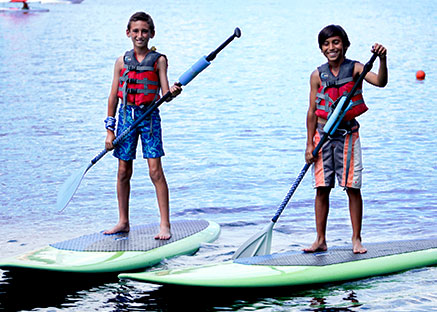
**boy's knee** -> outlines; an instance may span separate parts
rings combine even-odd
[[[157,168],[149,168],[149,175],[153,183],[158,182],[162,180],[163,180],[164,176],[163,170],[159,167]]]
[[[362,197],[361,196],[361,190],[359,189],[351,188],[347,188],[347,190],[346,190],[349,197],[358,198]]]
[[[133,170],[132,171],[132,167],[127,164],[120,164],[118,170],[118,180],[121,181],[128,181],[131,179]]]
[[[360,189],[355,189],[349,188],[348,187],[347,192],[349,199],[350,204],[356,204],[362,206],[362,198]]]
[[[329,198],[330,192],[331,192],[331,188],[329,187],[317,187],[316,192],[316,196],[320,198],[325,199]]]
[[[119,171],[118,174],[118,180],[123,182],[128,181],[129,181],[132,175],[132,174],[128,173],[130,172],[124,171]]]

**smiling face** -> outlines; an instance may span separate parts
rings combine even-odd
[[[335,62],[340,60],[345,57],[344,56],[346,51],[343,45],[343,42],[340,36],[335,36],[327,38],[322,44],[321,47],[321,51],[326,58],[327,58],[328,62]]]
[[[328,62],[337,60],[341,62],[342,58],[345,58],[346,52],[349,46],[350,46],[350,42],[346,33],[342,27],[338,25],[329,25],[324,28],[319,32],[318,39],[318,43],[322,53],[323,53],[328,60]]]
[[[126,30],[127,37],[131,38],[131,39],[135,48],[147,48],[149,40],[154,37],[154,33],[150,28],[149,24],[145,21],[140,20],[136,21],[132,21],[130,24],[130,28]]]

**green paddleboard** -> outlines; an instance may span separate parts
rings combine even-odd
[[[154,271],[130,274],[126,273],[120,274],[119,278],[163,285],[172,285],[206,287],[223,287],[228,288],[245,287],[249,288],[260,287],[270,287],[310,285],[351,280],[398,272],[420,267],[428,266],[437,264],[437,239],[429,239],[425,240],[416,240],[366,244],[369,251],[365,254],[354,254],[351,247],[331,248],[326,252],[313,253],[291,252],[237,259],[237,260],[203,266],[162,271]]]
[[[105,235],[101,232],[53,244],[38,250],[10,259],[0,259],[0,269],[11,270],[19,268],[24,269],[84,273],[94,273],[123,272],[141,269],[154,265],[165,259],[180,255],[193,253],[199,249],[201,244],[214,241],[220,234],[220,226],[216,223],[204,220],[187,220],[172,222],[172,237],[168,240],[159,240],[153,239],[160,227],[157,223],[132,227],[129,233],[124,233],[109,235]]]

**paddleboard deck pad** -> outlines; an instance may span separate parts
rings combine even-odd
[[[366,244],[367,254],[354,254],[351,247],[334,247],[325,252],[310,253],[294,252],[279,253],[265,256],[258,256],[247,258],[241,258],[231,261],[197,267],[162,271],[154,271],[138,273],[124,273],[119,275],[120,278],[164,285],[172,285],[206,287],[272,287],[310,285],[351,280],[399,272],[415,268],[433,265],[437,265],[437,239],[431,239],[413,240]]]
[[[122,272],[142,269],[156,264],[165,259],[180,255],[193,253],[199,249],[201,244],[214,241],[220,234],[220,226],[216,223],[204,220],[184,220],[172,222],[172,237],[168,240],[158,240],[154,238],[159,229],[159,223],[135,226],[127,233],[119,233],[105,236],[103,232],[82,236],[77,238],[52,244],[44,248],[10,259],[0,262],[0,269],[9,269],[18,268],[81,273],[93,273]]]

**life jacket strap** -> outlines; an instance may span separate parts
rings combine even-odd
[[[338,79],[339,80],[322,81],[322,85],[324,88],[325,89],[329,87],[336,86],[340,86],[347,83],[351,81],[353,81],[353,77],[346,77],[348,78]]]
[[[330,98],[328,94],[325,94],[317,93],[316,104],[316,109],[321,110],[323,110],[329,113],[332,109],[332,104],[334,103],[333,99]],[[361,99],[353,101],[352,99],[352,107],[356,106],[357,105],[362,104],[365,102],[364,101],[361,97]],[[357,90],[354,96],[355,96],[362,93],[362,90]],[[325,101],[324,104],[329,103],[328,105],[324,105],[320,104],[322,100],[322,96]]]
[[[140,79],[125,77],[124,76],[120,78],[121,83],[122,82],[125,82],[133,84],[143,84],[156,85],[160,84],[156,81],[153,81],[146,78],[144,79]]]
[[[149,89],[148,90],[147,85],[152,85],[159,86],[159,82],[154,81],[144,78],[146,79],[140,79],[130,78],[128,77],[129,69],[127,69],[120,78],[120,82],[122,82],[123,86],[119,87],[119,91],[122,91],[123,97],[123,104],[127,104],[127,94],[146,94],[144,95],[153,94],[158,94],[160,90],[160,88],[154,89]],[[144,89],[128,88],[128,83],[138,84],[142,84],[146,87]],[[146,66],[129,66],[125,65],[125,67],[148,67]]]
[[[158,93],[154,91],[159,91],[159,89],[151,90],[153,89],[140,89],[130,88],[126,88],[126,92],[129,94],[143,94],[147,95],[150,94],[154,94]],[[121,90],[125,90],[122,88],[118,89]]]
[[[154,66],[136,65],[126,65],[125,63],[124,68],[128,69],[126,70],[129,71],[134,71],[138,72],[153,71],[155,70]]]

